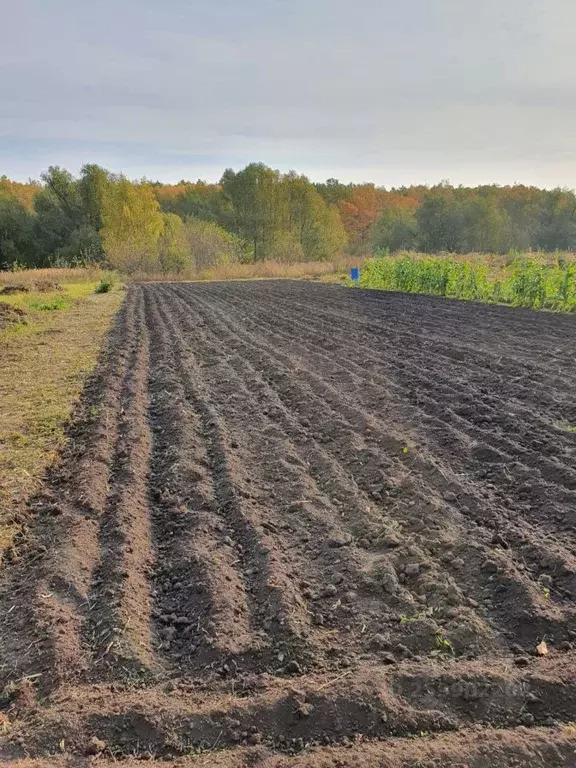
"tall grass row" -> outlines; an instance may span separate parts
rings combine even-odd
[[[361,283],[363,287],[440,296],[491,303],[508,304],[513,306],[571,312],[576,310],[576,264],[560,256],[552,263],[543,263],[529,256],[516,257],[498,270],[490,269],[488,263],[480,259],[468,260],[446,256],[417,256],[409,254],[403,254],[396,256],[381,256],[366,262],[361,273]]]

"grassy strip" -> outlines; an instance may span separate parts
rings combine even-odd
[[[21,519],[19,512],[27,498],[37,489],[47,467],[55,458],[63,443],[65,426],[74,403],[80,395],[86,377],[95,365],[103,338],[122,300],[123,292],[119,289],[103,294],[94,294],[98,282],[73,283],[65,283],[58,291],[21,293],[0,297],[0,301],[25,311],[25,321],[0,331],[0,558],[19,529]]]
[[[531,254],[519,255],[496,264],[487,257],[426,256],[415,254],[401,254],[397,256],[378,257],[365,263],[361,273],[361,287],[442,296],[491,303],[508,304],[514,306],[570,312],[576,310],[576,265],[565,257],[559,256],[552,262]]]

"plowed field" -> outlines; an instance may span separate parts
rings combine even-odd
[[[31,507],[24,535],[2,572],[0,658],[0,759],[16,764],[78,765],[98,754],[103,761],[194,758],[192,765],[245,766],[576,765],[576,753],[576,571],[576,321],[573,317],[305,283],[261,282],[137,286],[130,289],[97,373],[88,386],[61,463]]]

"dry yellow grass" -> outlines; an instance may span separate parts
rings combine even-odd
[[[0,556],[10,544],[18,528],[18,511],[39,485],[47,467],[53,460],[64,441],[65,427],[73,406],[80,394],[86,377],[95,365],[104,336],[123,297],[123,291],[94,295],[95,282],[66,284],[59,293],[28,293],[11,295],[3,302],[26,309],[26,323],[0,331]],[[50,304],[55,296],[62,300],[60,309],[39,309],[36,301]],[[78,270],[57,280],[61,283],[72,278],[78,281]],[[31,273],[18,273],[19,277],[24,275],[32,282]],[[86,272],[80,276],[86,280]]]
[[[58,283],[62,285],[68,283],[94,283],[99,281],[101,273],[100,269],[96,267],[87,267],[85,268],[54,268],[46,269],[24,270],[15,272],[7,271],[0,271],[0,289],[7,285],[21,285],[26,287],[30,290],[34,290],[39,284],[51,283]]]
[[[234,263],[230,264],[224,264],[211,268],[198,271],[188,270],[177,273],[136,274],[130,278],[135,282],[151,282],[166,281],[170,282],[187,281],[209,281],[232,280],[265,279],[322,279],[347,274],[351,266],[358,266],[366,261],[366,257],[354,258],[343,258],[332,261],[322,261],[287,263],[271,261],[265,261],[247,264]]]

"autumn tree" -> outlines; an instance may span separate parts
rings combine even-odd
[[[172,213],[166,213],[162,215],[163,221],[163,226],[158,241],[158,261],[159,267],[162,272],[180,272],[191,266],[191,255],[188,246],[184,223],[180,217]]]
[[[288,236],[299,246],[298,250],[306,260],[325,260],[341,250],[347,244],[347,237],[336,207],[328,205],[322,196],[306,177],[291,172],[283,177],[281,183],[285,191],[286,199],[285,209],[288,217],[284,224]]]
[[[327,259],[345,248],[349,254],[361,254],[379,250],[419,249],[427,251],[487,251],[504,253],[512,249],[576,249],[576,195],[569,189],[544,190],[524,185],[502,186],[454,187],[445,182],[433,187],[417,186],[387,189],[370,184],[344,184],[334,178],[313,185],[307,177],[293,172],[283,174],[260,163],[252,163],[240,171],[226,170],[219,184],[183,181],[174,185],[129,181],[91,163],[83,166],[78,178],[59,166],[51,166],[42,176],[42,182],[22,184],[0,176],[0,262],[35,266],[108,262],[130,272],[138,269],[173,271],[217,265],[231,259],[243,261],[273,259],[287,262]]]
[[[215,222],[229,229],[233,215],[230,203],[226,198],[220,185],[207,183],[199,180],[193,183],[181,181],[178,185],[154,185],[154,190],[162,211],[176,214],[183,219],[189,216],[199,219]]]
[[[34,197],[42,188],[39,183],[31,180],[26,183],[21,183],[10,180],[5,174],[0,177],[0,194],[14,198],[20,202],[27,212],[32,213],[34,208]]]
[[[188,217],[184,223],[184,232],[192,267],[198,271],[218,266],[224,264],[236,263],[249,261],[251,257],[250,244],[236,235],[225,230],[214,222]]]
[[[103,202],[101,236],[107,257],[111,265],[127,273],[139,271],[153,271],[159,263],[159,241],[164,229],[164,218],[151,185],[147,183],[132,183],[123,176],[106,186]]]
[[[338,207],[342,221],[349,239],[351,253],[369,253],[371,249],[371,228],[383,211],[385,206],[385,191],[377,188],[372,184],[365,184],[354,187],[352,195],[348,199],[344,199],[339,202]]]

